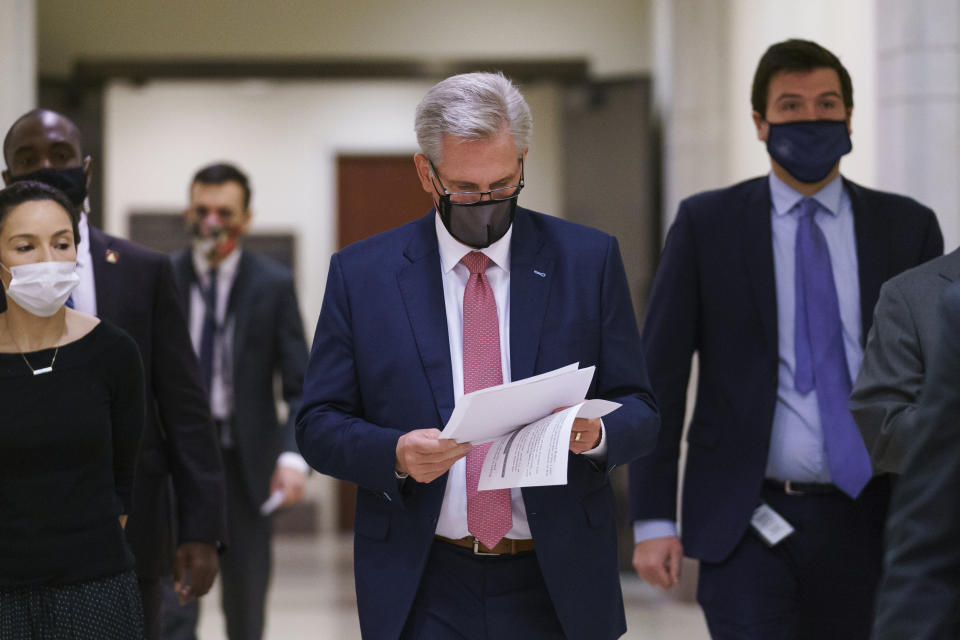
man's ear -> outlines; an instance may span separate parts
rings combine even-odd
[[[766,143],[769,133],[769,124],[759,112],[752,111],[752,118],[757,131],[758,140]]]
[[[853,109],[852,107],[847,110],[846,124],[847,122],[848,135],[852,135],[852,113]]]
[[[432,176],[432,172],[429,161],[423,153],[418,153],[414,155],[414,160],[418,176],[420,180],[422,188],[431,195],[435,194],[435,190]]]

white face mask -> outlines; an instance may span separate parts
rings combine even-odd
[[[80,279],[76,271],[76,261],[49,261],[16,266],[10,268],[0,265],[13,277],[5,291],[7,296],[28,312],[41,317],[50,317],[62,306],[79,283]]]

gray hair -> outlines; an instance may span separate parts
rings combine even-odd
[[[421,151],[433,162],[440,163],[443,136],[447,134],[471,140],[486,139],[497,135],[505,126],[509,127],[519,157],[529,145],[532,132],[532,118],[529,107],[517,87],[500,72],[494,73],[477,72],[452,76],[433,86],[419,104],[416,111],[415,130]]]

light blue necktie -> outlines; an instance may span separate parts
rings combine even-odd
[[[851,387],[843,340],[843,330],[829,252],[825,237],[814,218],[819,206],[815,199],[805,198],[799,203],[798,224],[795,249],[795,361],[794,382],[796,390],[805,395],[815,389],[832,483],[854,499],[872,477],[872,467],[865,445],[848,409],[848,403]]]

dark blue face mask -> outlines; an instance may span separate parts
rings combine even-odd
[[[82,206],[87,196],[87,177],[82,167],[73,168],[43,168],[30,173],[16,176],[11,176],[12,182],[33,181],[44,183],[61,191],[78,207]]]
[[[849,153],[852,148],[846,121],[826,120],[800,121],[775,124],[770,123],[767,141],[767,149],[770,156],[792,176],[800,182],[809,183],[819,182],[827,176],[843,155]]]

